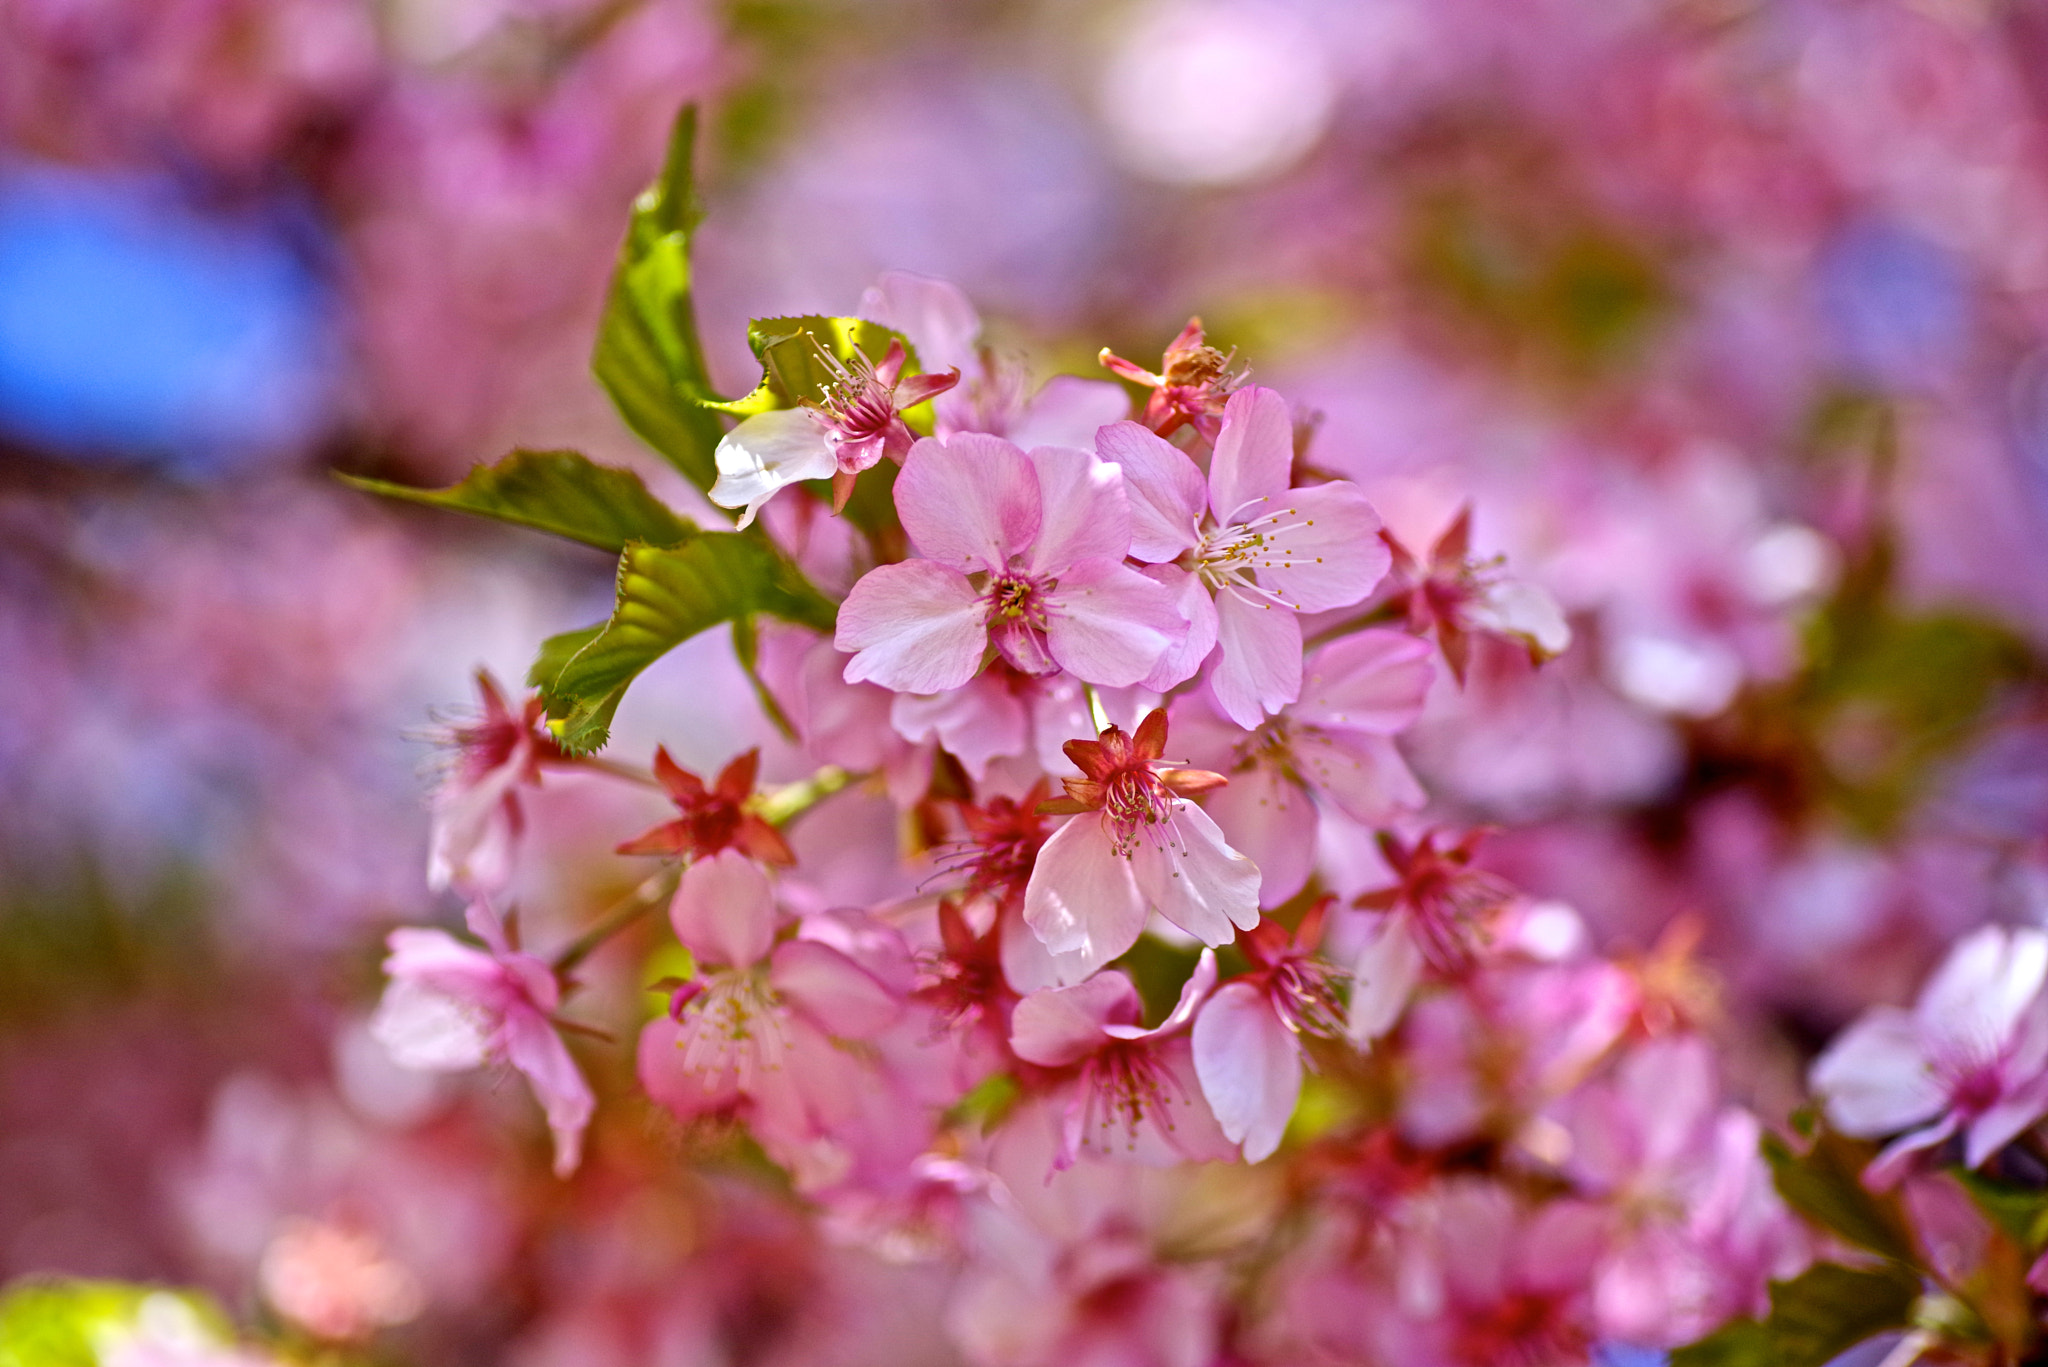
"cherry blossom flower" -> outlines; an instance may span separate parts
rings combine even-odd
[[[1069,741],[1065,751],[1084,776],[1062,780],[1068,796],[1045,805],[1047,812],[1074,814],[1042,847],[1025,891],[1024,919],[1052,954],[1078,954],[1092,968],[1126,952],[1142,932],[1148,907],[1208,945],[1221,945],[1258,923],[1258,866],[1227,844],[1215,821],[1186,799],[1228,782],[1221,775],[1160,764],[1167,736],[1166,712],[1155,708],[1130,736],[1112,724],[1094,741]]]
[[[718,506],[745,510],[737,526],[750,526],[762,505],[785,485],[808,479],[833,478],[835,509],[843,507],[857,475],[887,456],[901,461],[916,439],[901,414],[958,383],[959,373],[902,375],[908,357],[900,341],[893,341],[879,366],[858,351],[844,362],[820,346],[816,356],[835,378],[823,399],[794,408],[773,410],[746,418],[721,439],[713,455],[718,476],[707,495]]]
[[[594,1095],[551,1021],[562,997],[555,972],[544,960],[515,948],[494,910],[479,900],[468,908],[467,925],[486,947],[478,949],[435,929],[403,928],[391,932],[385,970],[390,980],[370,1028],[402,1066],[429,1071],[460,1071],[501,1060],[525,1075],[542,1104],[555,1140],[555,1172],[566,1177],[578,1166],[583,1132],[594,1110]]]
[[[558,745],[539,725],[544,709],[538,694],[526,700],[515,713],[493,676],[480,670],[476,680],[484,708],[481,718],[447,727],[444,740],[455,749],[452,766],[433,797],[428,882],[435,892],[452,888],[479,896],[501,890],[510,879],[512,851],[524,826],[516,789],[539,784],[541,763],[562,758]]]
[[[1178,640],[1184,623],[1167,590],[1121,562],[1130,545],[1130,512],[1117,468],[1084,451],[1042,446],[1028,455],[1002,438],[960,433],[944,443],[928,438],[914,446],[895,485],[895,501],[906,531],[922,558],[881,566],[859,580],[839,611],[836,645],[853,655],[843,674],[848,683],[870,680],[899,692],[933,694],[961,687],[978,673],[990,645],[1014,668],[1033,675],[1064,669],[1086,682],[1121,686],[1139,682]]]
[[[1076,1070],[1060,1106],[1060,1143],[1052,1168],[1063,1172],[1083,1152],[1153,1164],[1215,1159],[1231,1151],[1203,1100],[1187,1033],[1197,1009],[1217,980],[1214,952],[1205,949],[1169,1017],[1150,1030],[1141,1026],[1142,1003],[1128,976],[1111,969],[1074,986],[1043,988],[1024,996],[1012,1012],[1010,1046],[1018,1058],[1041,1067]]]
[[[1160,373],[1150,372],[1104,348],[1099,354],[1099,362],[1118,376],[1151,390],[1143,417],[1144,425],[1164,438],[1184,425],[1191,425],[1206,440],[1216,442],[1226,402],[1246,380],[1246,372],[1232,369],[1233,354],[1227,355],[1206,344],[1201,318],[1194,316],[1166,348]]]
[[[1206,484],[1190,457],[1136,423],[1114,423],[1098,433],[1097,450],[1120,465],[1130,486],[1131,555],[1156,566],[1152,573],[1171,588],[1189,623],[1183,647],[1164,658],[1144,682],[1162,690],[1193,676],[1216,645],[1222,656],[1209,682],[1223,713],[1248,730],[1300,695],[1302,680],[1302,636],[1297,614],[1347,606],[1363,600],[1386,573],[1392,554],[1378,537],[1380,518],[1356,486],[1344,481],[1290,488],[1294,437],[1285,402],[1271,390],[1251,386],[1232,395],[1225,407]]]
[[[1269,919],[1248,931],[1241,942],[1254,971],[1228,982],[1203,1005],[1192,1032],[1195,1066],[1205,1096],[1227,1138],[1240,1145],[1246,1162],[1259,1162],[1276,1151],[1300,1095],[1304,1070],[1299,1036],[1343,1037],[1342,1011],[1334,992],[1338,971],[1314,958],[1321,940],[1327,898],[1311,909],[1292,936]]]
[[[1004,437],[1027,449],[1038,445],[1089,446],[1098,427],[1129,417],[1130,401],[1122,385],[1068,375],[1053,376],[1027,398],[1023,367],[979,344],[981,320],[971,301],[952,283],[903,271],[889,271],[862,295],[860,316],[896,329],[912,341],[924,365],[958,369],[964,379],[934,399],[936,434],[942,438],[964,430]]]
[[[1275,907],[1298,893],[1306,883],[1316,858],[1319,804],[1365,826],[1380,826],[1423,805],[1426,797],[1391,738],[1418,718],[1435,672],[1428,643],[1405,632],[1374,628],[1340,639],[1313,652],[1304,663],[1303,696],[1247,735],[1199,694],[1182,696],[1171,711],[1176,736],[1193,760],[1230,776],[1232,782],[1209,799],[1209,810],[1262,870],[1262,904]]]
[[[1964,1162],[1974,1169],[2048,1112],[2048,1003],[2041,992],[2048,977],[2048,931],[1985,926],[1958,941],[1924,988],[1913,1010],[1875,1007],[1840,1035],[1815,1062],[1808,1077],[1833,1126],[1844,1133],[1867,1138],[1897,1136],[1870,1165],[1865,1180],[1880,1187],[1898,1181],[1912,1156],[1961,1133]]]
[[[1398,877],[1396,884],[1362,895],[1353,905],[1382,913],[1380,923],[1361,950],[1353,967],[1354,982],[1349,1027],[1353,1040],[1362,1044],[1392,1027],[1426,967],[1450,979],[1470,973],[1491,938],[1496,920],[1516,895],[1514,889],[1496,876],[1470,866],[1484,830],[1474,830],[1451,844],[1439,846],[1439,832],[1429,832],[1411,846],[1389,831],[1377,835],[1382,856]]]
[[[1537,662],[1559,655],[1570,646],[1571,629],[1555,599],[1539,585],[1505,575],[1499,558],[1479,562],[1470,553],[1471,506],[1467,503],[1425,554],[1419,558],[1390,535],[1382,534],[1391,551],[1394,571],[1402,586],[1393,602],[1404,608],[1415,631],[1433,630],[1454,677],[1462,686],[1470,658],[1470,636],[1485,633],[1520,643]]]
[[[677,820],[662,824],[618,846],[617,853],[635,855],[689,856],[700,861],[728,848],[736,848],[764,864],[792,865],[796,859],[778,830],[749,808],[759,767],[758,747],[732,760],[708,788],[701,778],[675,764],[664,748],[658,746],[653,765],[654,774],[682,814]]]

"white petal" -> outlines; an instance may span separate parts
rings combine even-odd
[[[801,480],[829,478],[836,472],[836,460],[823,428],[807,409],[773,410],[747,418],[721,439],[713,455],[718,476],[707,496],[719,507],[743,507],[747,510],[739,525],[743,528],[751,523],[760,506],[784,486]]]
[[[1093,812],[1075,816],[1051,836],[1040,850],[1025,892],[1024,919],[1053,955],[1081,952],[1094,964],[1105,963],[1131,948],[1144,928],[1145,903],[1133,879],[1131,861],[1116,854],[1102,818]]]
[[[1231,1141],[1242,1145],[1246,1162],[1259,1162],[1276,1150],[1301,1092],[1302,1067],[1297,1042],[1260,991],[1242,980],[1225,985],[1203,1008],[1193,1030],[1194,1061],[1201,1087],[1220,1126]]]
[[[488,1059],[490,1023],[478,1008],[412,979],[396,979],[389,984],[367,1029],[401,1067],[424,1071],[459,1071],[479,1067]]]
[[[1183,800],[1169,822],[1149,832],[1140,832],[1129,863],[1144,898],[1165,918],[1213,947],[1234,940],[1236,929],[1250,929],[1258,924],[1260,875],[1257,864],[1228,845],[1219,827],[1201,808]]]
[[[1423,961],[1420,951],[1409,934],[1404,917],[1383,917],[1377,933],[1362,946],[1354,962],[1348,1025],[1350,1039],[1362,1046],[1385,1034],[1399,1020],[1420,978]]]
[[[1822,1099],[1830,1122],[1844,1134],[1874,1138],[1904,1130],[1939,1113],[1945,1107],[1945,1094],[1928,1068],[1913,1018],[1894,1008],[1876,1008],[1854,1023],[1823,1052],[1809,1071],[1809,1085]]]

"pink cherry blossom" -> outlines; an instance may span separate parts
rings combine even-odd
[[[1350,1033],[1361,1044],[1389,1030],[1427,968],[1442,977],[1457,978],[1470,973],[1491,941],[1498,920],[1516,894],[1511,886],[1491,873],[1471,866],[1474,853],[1485,832],[1481,829],[1440,847],[1438,832],[1429,832],[1411,845],[1388,831],[1376,836],[1383,858],[1399,879],[1395,884],[1362,895],[1354,904],[1382,914],[1353,966],[1354,988],[1350,1010]]]
[[[1162,690],[1193,676],[1218,644],[1222,653],[1210,683],[1224,714],[1248,730],[1301,694],[1302,638],[1297,613],[1344,607],[1363,600],[1386,573],[1392,556],[1378,536],[1381,520],[1356,486],[1346,481],[1292,488],[1293,431],[1284,400],[1271,390],[1251,386],[1232,395],[1225,407],[1206,484],[1190,457],[1137,423],[1114,423],[1098,433],[1097,450],[1121,466],[1131,487],[1131,555],[1158,567],[1152,572],[1173,591],[1190,624],[1183,647],[1161,661],[1146,683]]]
[[[1004,437],[1028,449],[1037,445],[1088,446],[1099,426],[1127,418],[1131,402],[1121,385],[1069,375],[1053,376],[1027,398],[1023,366],[979,344],[981,319],[968,297],[951,283],[902,271],[885,272],[861,297],[860,316],[896,329],[912,340],[924,365],[957,369],[964,379],[935,398],[936,434],[943,438],[966,430]]]
[[[858,351],[846,362],[819,346],[817,356],[835,378],[823,399],[795,408],[773,410],[746,418],[721,439],[714,454],[717,478],[707,495],[717,506],[745,508],[738,527],[750,526],[762,505],[785,485],[808,479],[833,478],[836,509],[850,496],[854,477],[887,456],[901,461],[915,439],[901,413],[956,385],[959,373],[902,375],[908,356],[900,342],[893,341],[879,366]]]
[[[2048,1003],[2041,992],[2048,977],[2048,934],[2038,929],[1986,926],[1959,940],[1926,986],[1912,1012],[1886,1006],[1872,1009],[1836,1039],[1812,1066],[1809,1083],[1822,1100],[1830,1123],[1846,1134],[1873,1138],[1897,1136],[1871,1165],[1865,1180],[1885,1186],[1901,1177],[1911,1156],[1961,1133],[1965,1164],[1975,1168],[2048,1112]]]
[[[1165,765],[1159,762],[1167,737],[1166,713],[1155,709],[1131,736],[1112,725],[1096,741],[1070,741],[1065,751],[1085,776],[1063,780],[1068,798],[1047,804],[1044,810],[1074,814],[1042,847],[1025,892],[1024,919],[1053,955],[1075,954],[1090,970],[1126,952],[1142,932],[1148,907],[1210,946],[1228,943],[1236,931],[1258,924],[1258,866],[1227,844],[1215,822],[1187,798],[1225,783],[1221,775]]]
[[[1464,506],[1423,556],[1417,557],[1389,535],[1386,539],[1401,589],[1393,603],[1406,609],[1412,627],[1419,632],[1433,629],[1453,677],[1463,684],[1470,657],[1472,634],[1482,633],[1519,643],[1537,662],[1560,654],[1569,647],[1572,632],[1558,604],[1544,588],[1504,573],[1499,556],[1483,562],[1470,555],[1471,507]]]
[[[513,946],[494,910],[478,901],[469,907],[468,925],[486,947],[472,947],[437,929],[402,928],[391,932],[385,969],[390,981],[371,1026],[374,1036],[406,1067],[437,1071],[467,1070],[501,1060],[525,1075],[545,1109],[555,1143],[555,1172],[567,1177],[578,1166],[583,1132],[594,1110],[594,1095],[551,1021],[562,995],[555,971],[544,961]]]
[[[1203,1004],[1192,1033],[1196,1069],[1204,1094],[1227,1138],[1240,1145],[1246,1162],[1259,1162],[1276,1151],[1300,1094],[1304,1069],[1299,1036],[1342,1037],[1342,1013],[1335,996],[1336,970],[1314,958],[1321,936],[1327,899],[1313,907],[1292,936],[1269,919],[1246,933],[1241,942],[1255,970],[1226,984]]]
[[[1219,1158],[1231,1151],[1202,1098],[1187,1034],[1196,1010],[1217,979],[1214,952],[1205,949],[1169,1017],[1153,1030],[1141,1027],[1141,1001],[1129,978],[1117,970],[1106,971],[1072,987],[1044,988],[1024,996],[1012,1012],[1010,1046],[1019,1058],[1043,1068],[1075,1069],[1060,1109],[1060,1144],[1052,1167],[1066,1170],[1081,1152],[1154,1164]]]
[[[1001,438],[962,433],[945,442],[926,438],[913,448],[895,485],[895,503],[919,559],[879,567],[857,582],[839,613],[836,645],[853,654],[843,675],[849,683],[870,680],[898,692],[934,694],[961,687],[978,673],[990,645],[1014,668],[1031,675],[1064,669],[1086,682],[1119,686],[1137,683],[1178,640],[1184,622],[1167,590],[1121,563],[1130,545],[1130,514],[1118,469],[1085,451],[1043,446],[1028,454]]]
[[[562,757],[553,739],[538,727],[543,707],[538,695],[528,699],[516,713],[489,672],[479,672],[476,680],[484,708],[480,718],[447,727],[444,740],[454,749],[453,761],[432,802],[428,883],[436,892],[452,888],[479,895],[501,891],[511,877],[512,853],[524,823],[516,789],[539,784],[541,763]]]
[[[1209,811],[1262,870],[1262,904],[1275,907],[1301,891],[1313,869],[1321,805],[1365,826],[1382,826],[1424,804],[1426,797],[1391,738],[1418,718],[1435,672],[1428,643],[1400,630],[1371,629],[1337,640],[1306,658],[1302,696],[1248,735],[1197,693],[1177,700],[1172,715],[1177,742],[1195,762],[1229,775],[1232,782],[1209,799]]]
[[[1193,317],[1165,350],[1160,373],[1153,373],[1103,348],[1098,357],[1101,364],[1124,379],[1150,389],[1144,414],[1144,426],[1165,438],[1184,425],[1190,425],[1206,440],[1215,442],[1228,398],[1245,382],[1248,371],[1233,368],[1234,352],[1228,355],[1207,344],[1200,317]]]

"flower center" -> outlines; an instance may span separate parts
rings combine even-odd
[[[1161,1065],[1154,1050],[1141,1041],[1110,1043],[1089,1058],[1079,1082],[1086,1095],[1082,1141],[1104,1154],[1112,1153],[1111,1130],[1122,1128],[1125,1149],[1135,1148],[1139,1129],[1150,1116],[1167,1132],[1173,1129],[1170,1106],[1189,1101],[1184,1089],[1174,1075]]]
[[[1053,672],[1058,664],[1051,658],[1045,638],[1048,619],[1044,596],[1054,585],[1052,581],[1018,572],[1008,571],[992,576],[981,595],[984,618],[991,639],[1006,662],[1024,674],[1039,675]]]
[[[791,1046],[785,1010],[780,998],[759,969],[717,971],[702,980],[704,990],[683,1008],[681,1019],[684,1033],[685,1067],[710,1079],[733,1073],[742,1090],[750,1087],[760,1072],[778,1069]]]
[[[1275,605],[1299,611],[1301,607],[1278,589],[1258,582],[1255,577],[1258,571],[1288,570],[1304,564],[1321,563],[1321,556],[1304,556],[1288,547],[1286,534],[1294,529],[1313,526],[1313,518],[1302,518],[1298,510],[1286,507],[1243,522],[1234,521],[1251,507],[1270,501],[1262,496],[1232,513],[1229,520],[1205,533],[1195,553],[1196,570],[1212,591],[1230,587],[1270,607]]]
[[[1111,826],[1115,853],[1127,857],[1142,832],[1170,820],[1178,800],[1155,773],[1149,763],[1141,763],[1114,771],[1103,783],[1103,811]]]

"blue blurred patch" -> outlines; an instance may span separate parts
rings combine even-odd
[[[277,214],[208,215],[194,210],[166,177],[82,172],[15,163],[0,165],[0,428],[16,441],[75,458],[145,460],[197,477],[294,455],[324,428],[332,412],[336,348],[329,295]]]
[[[1890,387],[1916,388],[1955,369],[1971,336],[1971,303],[1967,278],[1953,256],[1942,247],[1893,223],[1864,219],[1847,227],[1825,248],[1818,264],[1817,283],[1822,313],[1848,366],[1860,375]]]
[[[1597,1344],[1592,1354],[1593,1367],[1667,1367],[1670,1358],[1661,1350],[1611,1341]]]

